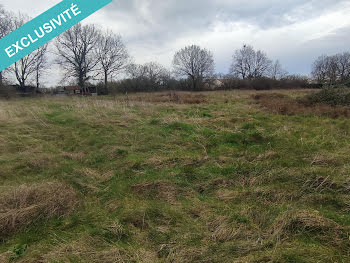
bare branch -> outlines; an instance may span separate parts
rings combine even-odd
[[[214,63],[213,54],[209,51],[205,49],[201,49],[199,46],[194,45],[188,46],[175,53],[173,61],[173,66],[175,74],[179,76],[184,76],[189,77],[192,81],[192,85],[194,90],[196,90],[198,82],[203,80],[205,78],[211,78],[214,74]]]

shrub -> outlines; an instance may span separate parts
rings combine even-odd
[[[350,88],[343,87],[335,88],[331,87],[327,87],[318,92],[316,92],[312,94],[307,96],[305,100],[305,103],[309,105],[324,104],[330,105],[331,106],[338,106],[336,105],[345,106],[350,106]]]
[[[274,79],[266,77],[261,77],[253,79],[228,78],[224,81],[224,85],[221,89],[229,90],[233,89],[250,90],[263,90],[286,89],[303,89],[312,88],[314,89],[322,87],[319,85],[310,85],[308,79],[302,76],[291,75],[279,80]]]
[[[1,98],[5,98],[8,99],[16,96],[16,90],[13,86],[3,85],[1,86],[0,87],[0,96]]]

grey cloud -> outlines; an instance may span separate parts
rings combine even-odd
[[[115,0],[109,5],[88,19],[83,23],[96,23],[103,27],[107,27],[117,33],[121,34],[130,52],[138,64],[153,60],[157,61],[169,67],[175,50],[189,44],[198,44],[212,50],[215,56],[217,71],[227,73],[233,51],[244,43],[250,44],[267,52],[273,59],[279,59],[291,73],[298,73],[309,74],[312,60],[323,53],[332,54],[349,49],[345,44],[350,42],[350,21],[335,21],[334,13],[342,13],[342,19],[346,18],[346,12],[350,12],[350,4],[349,0],[218,0]],[[31,1],[25,0],[0,0],[6,8],[16,12],[20,11],[33,17],[61,0],[37,0],[35,6],[41,7],[33,9]],[[323,30],[327,16],[332,13],[330,24],[336,29],[324,37]],[[317,39],[307,41],[309,34],[313,36],[322,35]]]
[[[254,0],[250,1],[242,0],[179,0],[178,1],[168,0],[161,1],[157,0],[120,0],[112,3],[106,11],[107,18],[112,19],[122,19],[125,23],[121,23],[121,30],[126,31],[131,30],[127,33],[135,38],[147,35],[160,39],[181,33],[186,34],[196,31],[206,31],[211,29],[215,22],[243,22],[251,24],[263,29],[285,25],[313,18],[337,8],[348,1],[320,0],[314,0],[310,1],[300,0]]]

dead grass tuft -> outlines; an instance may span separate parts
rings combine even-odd
[[[219,199],[220,200],[226,202],[234,201],[239,195],[239,192],[226,189],[220,189],[222,190],[218,190],[217,195]]]
[[[339,225],[335,222],[322,216],[316,211],[299,210],[301,211],[289,211],[283,214],[280,218],[274,225],[272,232],[272,238],[277,241],[282,241],[289,238],[291,235],[295,235],[301,233],[312,233],[321,239],[327,240],[331,240],[335,243],[340,244],[346,239],[345,234],[344,228]]]
[[[85,153],[79,152],[81,153],[74,153],[62,152],[61,155],[62,157],[72,160],[79,160],[79,161],[83,160],[84,156],[85,158]]]
[[[301,100],[294,99],[287,96],[283,94],[275,93],[262,93],[257,95],[253,95],[253,99],[267,111],[275,114],[290,115],[294,115],[303,114],[315,116],[324,116],[332,118],[349,117],[350,115],[350,107],[342,106],[331,106],[323,104],[309,105]]]
[[[334,158],[318,154],[312,158],[311,163],[312,165],[329,166],[333,165],[336,166],[340,164]]]
[[[207,248],[203,247],[199,248],[200,247],[190,247],[176,246],[171,248],[165,262],[178,263],[183,263],[204,262],[211,262],[213,261],[203,260],[203,258],[207,252]]]
[[[46,263],[53,262],[71,262],[72,257],[79,262],[112,263],[116,263],[137,262],[136,257],[131,255],[127,250],[122,248],[118,248],[112,245],[106,243],[102,240],[85,236],[83,238],[73,242],[68,243],[64,243],[59,246],[55,246],[54,250],[42,256],[38,262]]]
[[[177,190],[175,186],[171,182],[163,181],[156,181],[158,182],[147,183],[143,183],[137,184],[132,187],[133,191],[139,195],[155,198],[159,198],[164,200],[172,204],[176,204],[177,196]]]
[[[114,222],[113,224],[109,225],[106,229],[108,230],[111,235],[119,240],[126,236],[126,233],[124,228],[123,225],[118,222]]]
[[[228,219],[227,218],[223,216],[219,216],[209,224],[209,229],[211,233],[211,239],[215,241],[231,241],[235,239],[239,234],[240,231],[238,227],[233,226],[233,223],[229,223]]]
[[[114,176],[114,171],[100,172],[98,170],[89,168],[84,168],[82,169],[76,170],[82,177],[86,179],[90,182],[94,182],[94,183],[98,182],[99,183],[103,183],[109,180]]]
[[[224,178],[216,178],[206,183],[197,185],[197,191],[201,193],[209,192],[217,189],[222,190],[222,189],[231,187],[236,185],[236,182],[232,180]]]
[[[24,185],[15,188],[0,195],[0,238],[4,238],[12,234],[22,228],[38,220],[51,217],[67,215],[75,208],[78,202],[77,197],[72,187],[61,183],[44,183],[46,184]]]
[[[270,159],[276,156],[278,154],[274,151],[269,151],[263,154],[258,155],[256,159],[257,161],[261,161],[265,160]]]
[[[306,191],[312,189],[313,191],[320,192],[320,193],[326,191],[341,192],[348,193],[348,187],[345,183],[344,185],[334,182],[330,177],[331,176],[326,177],[320,176],[316,176],[307,180],[306,180],[302,188],[302,191]]]

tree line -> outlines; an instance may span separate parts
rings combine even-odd
[[[338,83],[343,84],[350,82],[350,52],[341,53],[331,56],[323,55],[318,58],[313,64],[312,69],[312,75],[315,80],[320,83],[333,85]]]
[[[40,89],[42,76],[50,66],[48,62],[48,52],[52,53],[55,57],[55,62],[64,72],[64,80],[80,86],[83,91],[88,92],[88,86],[99,81],[99,87],[109,91],[126,92],[172,90],[201,90],[220,78],[222,86],[212,86],[217,89],[263,89],[308,87],[309,79],[303,76],[289,75],[278,60],[274,61],[269,58],[266,53],[260,50],[255,50],[251,45],[244,45],[233,53],[229,74],[215,74],[214,54],[209,50],[196,45],[187,46],[175,52],[172,62],[172,71],[156,62],[151,62],[141,65],[134,63],[126,48],[121,36],[109,30],[103,30],[94,24],[84,25],[79,23],[63,33],[50,43],[41,47],[20,60],[0,74],[0,85],[2,85],[5,76],[12,74],[17,81],[20,88],[24,89],[28,83],[35,83],[36,89]],[[313,63],[312,78],[319,83],[336,83],[349,81],[350,75],[350,53],[347,52],[333,56],[321,56]],[[27,16],[22,14],[15,14],[8,12],[0,6],[0,39],[31,19]],[[121,80],[115,81],[118,75],[125,77]]]
[[[86,25],[78,24],[59,36],[51,43],[45,45],[15,63],[11,67],[0,73],[0,85],[2,85],[4,80],[5,75],[12,74],[17,81],[20,88],[25,89],[29,81],[34,82],[37,89],[41,87],[40,82],[42,76],[50,66],[48,63],[48,53],[51,52],[56,56],[55,63],[59,65],[65,74],[63,79],[72,80],[84,90],[87,83],[103,77],[106,86],[109,78],[112,78],[126,67],[129,62],[129,56],[125,46],[120,35],[115,34],[111,31],[104,31],[93,25]],[[8,12],[0,6],[0,38],[15,30],[30,20],[30,17],[22,14],[15,14]]]

